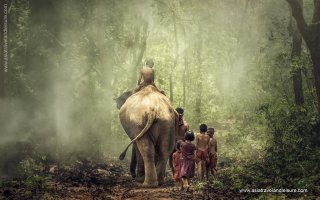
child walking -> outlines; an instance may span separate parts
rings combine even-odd
[[[182,181],[182,187],[181,189],[185,191],[189,191],[190,183],[190,179],[194,177],[195,171],[195,153],[196,147],[192,142],[195,138],[194,132],[192,131],[187,131],[185,134],[185,142],[182,143],[181,148],[181,167],[180,174]]]
[[[178,140],[176,144],[176,150],[173,154],[172,156],[173,168],[174,172],[173,173],[173,179],[179,189],[179,185],[180,186],[182,187],[181,176],[180,177],[181,163],[181,146],[183,142],[182,140]]]

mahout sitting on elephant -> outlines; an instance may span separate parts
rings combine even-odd
[[[129,137],[132,140],[125,150],[120,156],[119,159],[124,159],[127,150],[132,143],[136,151],[138,169],[137,170],[137,177],[138,179],[144,176],[143,186],[153,187],[163,183],[165,174],[166,166],[169,156],[174,149],[175,135],[175,128],[177,121],[177,113],[173,108],[168,98],[152,85],[148,85],[130,96],[130,92],[127,92],[117,99],[117,106],[120,110],[119,115],[122,126]]]
[[[141,69],[139,77],[137,84],[137,86],[133,91],[134,93],[139,91],[144,87],[148,85],[152,85],[156,88],[157,88],[154,82],[155,76],[155,72],[153,68],[154,64],[153,60],[151,59],[150,59],[146,61],[146,66]]]

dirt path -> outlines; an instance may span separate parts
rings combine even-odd
[[[139,188],[129,188],[116,190],[116,196],[115,194],[116,199],[135,199],[139,200],[143,199],[148,200],[161,200],[168,199],[166,200],[185,199],[193,199],[194,195],[193,193],[183,193],[176,191],[171,187],[162,187],[158,188],[151,189]]]
[[[69,165],[53,165],[48,167],[42,174],[38,174],[33,177],[25,179],[10,181],[0,187],[0,200],[5,199],[19,200],[30,199],[53,200],[58,199],[73,200],[77,200],[81,199],[86,200],[161,200],[200,199],[244,199],[244,197],[229,191],[224,191],[216,190],[210,187],[194,188],[189,192],[182,192],[178,190],[168,176],[164,185],[157,188],[146,188],[142,187],[141,183],[134,181],[128,173],[127,166],[119,162],[96,163],[89,161],[79,161]]]
[[[135,181],[127,174],[118,177],[115,183],[111,185],[100,185],[95,183],[87,184],[88,183],[80,184],[76,183],[54,182],[51,183],[47,190],[47,196],[42,196],[42,199],[59,199],[74,200],[78,199],[93,200],[99,199],[126,200],[132,199],[133,200],[161,200],[196,199],[204,199],[200,191],[181,192],[176,188],[170,180],[166,181],[166,184],[157,188],[146,188],[142,187],[141,183]]]
[[[80,199],[91,200],[96,199],[135,200],[167,200],[190,199],[207,199],[200,191],[182,192],[171,186],[164,186],[157,188],[144,188],[137,184],[130,184],[130,182],[118,185],[108,188],[92,186],[82,186],[84,185],[76,186],[67,186],[59,184],[53,185],[52,191],[48,193],[47,196],[42,196],[43,199],[60,199],[73,200]]]

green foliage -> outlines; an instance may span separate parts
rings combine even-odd
[[[248,159],[239,152],[231,154],[232,150],[222,150],[229,157],[219,158],[219,162],[225,166],[217,173],[216,178],[211,181],[210,184],[222,189],[227,188],[237,191],[241,189],[255,189],[253,188],[276,189],[282,188],[289,189],[307,189],[308,193],[272,193],[268,194],[260,193],[256,199],[275,199],[291,197],[309,197],[311,199],[319,194],[320,177],[319,164],[319,154],[320,156],[319,140],[320,120],[317,111],[311,106],[299,106],[289,105],[285,102],[274,105],[261,105],[255,114],[262,120],[256,120],[257,125],[259,121],[270,128],[267,129],[272,133],[264,147],[259,150],[253,146],[250,148],[260,152],[257,156],[249,152],[244,152],[245,155],[251,155],[256,159]],[[235,145],[235,141],[226,140],[224,143]],[[245,148],[238,145],[238,152]],[[228,135],[224,135],[223,139],[228,138]],[[220,184],[216,185],[217,180]]]
[[[21,161],[18,168],[20,173],[18,178],[22,181],[18,182],[23,185],[27,190],[31,191],[35,194],[36,193],[44,190],[47,188],[48,184],[51,179],[51,177],[44,173],[44,170],[45,166],[43,162],[44,162],[46,158],[42,156],[41,160],[37,161],[36,160],[31,158],[27,158]]]
[[[320,149],[318,145],[320,141],[318,136],[320,128],[320,122],[318,114],[314,111],[306,111],[311,108],[290,106],[281,104],[277,106],[272,106],[267,109],[265,114],[271,130],[273,134],[273,139],[270,145],[266,150],[266,154],[264,158],[246,165],[246,170],[242,173],[241,178],[244,184],[247,183],[252,188],[278,188],[307,189],[309,195],[319,194],[319,159]],[[298,196],[302,194],[291,194]]]
[[[205,182],[196,182],[192,184],[192,187],[197,190],[203,190],[205,186]]]
[[[43,171],[44,169],[44,165],[42,163],[38,162],[31,158],[27,158],[23,160],[19,163],[20,172],[23,176],[30,177],[37,173],[39,173]]]
[[[309,53],[303,45],[301,57],[291,58],[291,36],[287,28],[290,20],[286,1],[206,1],[199,3],[178,0],[170,1],[95,1],[81,0],[59,1],[47,0],[53,7],[48,7],[31,1],[15,0],[10,5],[10,60],[6,86],[7,96],[3,106],[8,113],[1,127],[5,127],[1,138],[7,146],[1,148],[1,152],[11,152],[7,159],[19,163],[20,172],[27,179],[26,184],[33,190],[40,190],[47,180],[41,173],[44,164],[54,159],[67,162],[79,157],[101,159],[104,153],[117,155],[129,140],[119,123],[118,112],[112,99],[134,86],[136,75],[146,58],[155,59],[156,85],[168,95],[173,87],[173,107],[182,106],[185,110],[185,118],[193,130],[197,131],[200,122],[216,129],[219,163],[227,168],[212,184],[216,187],[237,189],[259,187],[277,187],[306,188],[319,193],[319,167],[316,159],[320,157],[319,144],[319,117],[316,111],[315,94]],[[302,71],[305,105],[300,107],[293,105],[294,99],[292,81],[292,74],[298,70]],[[312,17],[312,1],[306,1],[305,15],[308,19]],[[203,188],[202,183],[196,183],[196,188]],[[170,74],[174,78],[171,86]],[[26,140],[29,145],[23,145]]]
[[[48,182],[52,179],[50,177],[37,175],[35,175],[28,177],[24,182],[26,188],[32,191],[37,192],[45,190],[48,186]]]

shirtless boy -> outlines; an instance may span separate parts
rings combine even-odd
[[[197,134],[196,139],[196,158],[198,173],[198,177],[201,182],[204,178],[205,173],[206,175],[206,166],[209,160],[208,149],[209,149],[210,137],[206,134],[207,130],[207,125],[205,124],[201,124],[199,128],[200,129],[200,133]]]
[[[209,172],[210,171],[213,176],[217,170],[216,171],[217,159],[217,141],[213,136],[215,132],[214,128],[208,128],[207,133],[210,138],[209,147],[209,163],[207,165],[207,178],[208,180]]]
[[[137,85],[138,86],[134,89],[134,93],[139,91],[140,90],[144,87],[148,85],[152,85],[156,87],[154,83],[155,77],[155,73],[153,68],[154,64],[153,60],[150,59],[146,61],[146,66],[141,70],[139,78]],[[140,81],[144,80],[143,81],[143,82]]]

